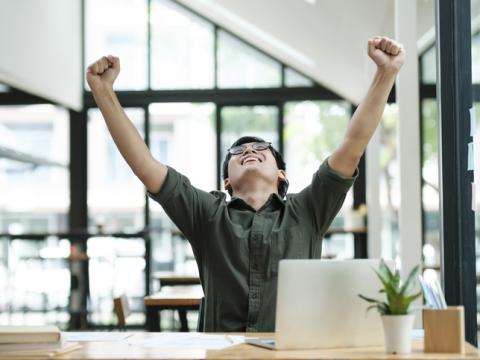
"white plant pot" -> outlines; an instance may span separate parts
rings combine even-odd
[[[382,319],[384,331],[385,347],[387,353],[406,354],[411,353],[411,347],[412,341],[411,336],[415,315],[383,315]]]

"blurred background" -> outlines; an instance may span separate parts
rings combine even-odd
[[[395,37],[395,24],[410,28],[415,42],[406,51],[416,71],[414,87],[418,94],[418,151],[415,157],[419,165],[418,196],[401,192],[401,171],[408,161],[399,159],[399,143],[411,141],[399,135],[399,105],[393,90],[376,136],[360,167],[360,177],[348,195],[323,244],[323,257],[343,259],[381,256],[397,260],[407,255],[421,260],[424,270],[441,274],[438,127],[436,84],[435,12],[433,0],[413,0],[416,18],[404,19],[395,12],[395,1],[261,0],[154,0],[14,1],[0,0],[0,189],[0,324],[56,324],[64,329],[102,329],[116,326],[112,299],[121,292],[128,297],[132,312],[127,326],[141,328],[146,323],[144,297],[159,290],[158,273],[197,274],[192,250],[159,205],[146,197],[144,188],[118,153],[83,78],[87,65],[106,54],[120,56],[122,69],[115,86],[122,105],[157,159],[188,176],[194,185],[204,190],[222,189],[220,168],[228,146],[237,138],[248,133],[268,140],[285,155],[291,194],[305,187],[320,164],[339,144],[354,110],[365,94],[375,69],[366,55],[367,39],[376,35]],[[421,227],[418,236],[418,253],[401,252],[400,206],[409,197],[421,210]],[[474,90],[480,86],[480,1],[471,0],[472,30],[471,45]],[[167,328],[179,321],[176,313],[161,319]],[[474,91],[474,110],[480,119],[480,92]],[[476,217],[476,242],[480,240],[480,218]],[[189,314],[189,321],[196,322],[196,314]]]

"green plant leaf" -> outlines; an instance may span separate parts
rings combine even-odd
[[[379,270],[380,274],[382,274],[382,278],[383,277],[388,280],[391,281],[395,276],[388,267],[383,259],[380,259]]]
[[[403,294],[410,292],[410,288],[411,290],[414,286],[414,280],[416,279],[416,275],[419,269],[419,265],[416,265],[411,271],[402,287],[401,286],[400,292]]]
[[[412,295],[409,295],[415,284],[416,275],[420,267],[417,265],[409,274],[404,284],[401,283],[400,273],[396,270],[394,274],[389,268],[381,258],[378,270],[373,269],[376,275],[384,287],[378,292],[386,295],[386,301],[383,301],[367,297],[359,294],[358,297],[372,304],[367,309],[367,313],[371,308],[376,308],[382,314],[401,315],[408,314],[410,304],[416,299],[421,296],[422,292],[421,291]]]
[[[371,303],[382,303],[382,301],[371,298],[369,298],[360,294],[358,294],[359,297],[364,300]]]
[[[375,271],[375,272],[380,280],[384,287],[384,289],[388,298],[388,296],[396,294],[396,290],[394,286],[394,284],[392,284],[392,279],[390,279],[390,280],[383,277],[380,273],[380,272]]]

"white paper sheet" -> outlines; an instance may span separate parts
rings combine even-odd
[[[162,333],[162,337],[149,339],[133,340],[129,342],[129,344],[146,348],[171,348],[194,349],[217,350],[223,349],[238,344],[243,343],[245,339],[244,336],[234,335],[216,335],[200,333]]]
[[[110,342],[121,341],[133,335],[133,333],[121,332],[62,332],[62,337],[65,341],[74,342]]]

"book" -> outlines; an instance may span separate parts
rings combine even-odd
[[[33,343],[59,343],[61,336],[61,331],[55,326],[0,326],[0,344],[10,344]]]
[[[3,357],[25,357],[29,356],[48,357],[48,358],[67,353],[81,348],[81,345],[77,342],[70,342],[60,341],[55,343],[27,343],[5,344],[0,344],[0,359]]]

